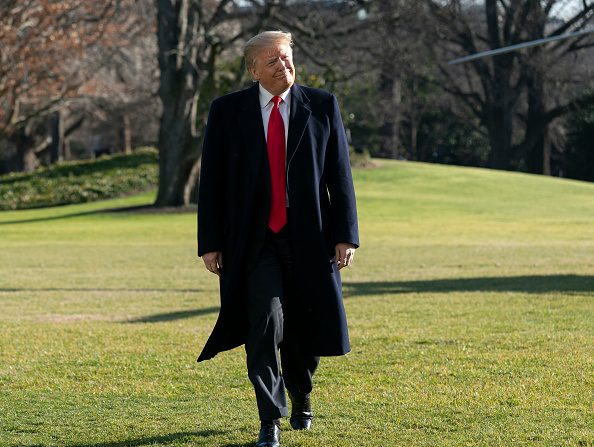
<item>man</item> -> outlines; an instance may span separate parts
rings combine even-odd
[[[220,276],[221,309],[215,327],[197,361],[207,360],[220,352],[245,344],[248,375],[254,386],[261,426],[257,447],[276,447],[280,445],[280,418],[288,415],[286,389],[291,400],[291,426],[295,429],[310,429],[313,416],[310,401],[313,376],[321,356],[344,355],[350,350],[339,270],[351,263],[359,243],[355,199],[348,154],[348,146],[336,99],[331,93],[294,84],[295,68],[292,61],[291,34],[267,30],[245,43],[244,52],[247,69],[255,82],[251,88],[223,96],[212,102],[203,147],[198,216],[198,252],[208,270]]]

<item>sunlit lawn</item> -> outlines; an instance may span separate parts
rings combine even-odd
[[[316,377],[314,429],[310,432],[292,432],[284,420],[282,446],[594,446],[594,185],[511,173],[399,162],[381,162],[378,168],[355,171],[360,214],[362,247],[357,253],[354,267],[343,275],[353,350],[347,357],[324,359]],[[215,321],[218,302],[217,282],[196,256],[194,213],[101,212],[106,209],[151,203],[151,193],[113,201],[48,209],[0,213],[0,446],[248,446],[253,444],[258,427],[254,395],[245,371],[243,349],[229,351],[204,364],[194,362]]]

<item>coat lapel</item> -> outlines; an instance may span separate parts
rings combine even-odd
[[[265,144],[265,137],[259,100],[259,96],[258,83],[255,83],[254,85],[246,90],[246,94],[243,102],[241,105],[241,112],[239,116],[239,125],[240,127],[246,142],[246,147],[262,148]]]
[[[262,161],[262,157],[265,153],[266,146],[264,130],[262,121],[261,110],[259,99],[259,90],[258,83],[254,83],[254,85],[247,90],[244,100],[240,108],[238,123],[245,144],[241,145],[252,153],[243,159],[247,161],[246,171],[253,176],[249,184],[253,184],[256,180],[260,167]],[[266,188],[270,188],[268,180]]]
[[[299,85],[295,84],[291,88],[291,106],[289,124],[287,147],[287,163],[290,163],[294,155],[298,148],[309,118],[311,114],[311,110],[309,106],[309,99],[302,90]]]

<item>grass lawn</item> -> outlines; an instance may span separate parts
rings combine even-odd
[[[316,418],[312,432],[293,432],[283,420],[283,446],[375,447],[380,446],[594,446],[594,185],[519,174],[425,164],[381,161],[378,168],[355,171],[362,244],[352,268],[343,275],[353,350],[348,356],[322,359],[313,396]],[[195,215],[102,211],[152,202],[152,193],[115,200],[63,207],[0,212],[0,446],[122,447],[127,446],[252,446],[258,429],[255,399],[246,373],[244,349],[228,351],[205,363],[194,362],[216,319],[219,285],[196,256]]]

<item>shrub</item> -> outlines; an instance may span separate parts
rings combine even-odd
[[[12,210],[44,207],[80,203],[111,198],[151,189],[157,186],[158,178],[158,152],[153,148],[140,148],[130,155],[121,154],[110,156],[105,156],[92,161],[67,162],[36,170],[32,173],[14,173],[0,177],[0,210]]]

